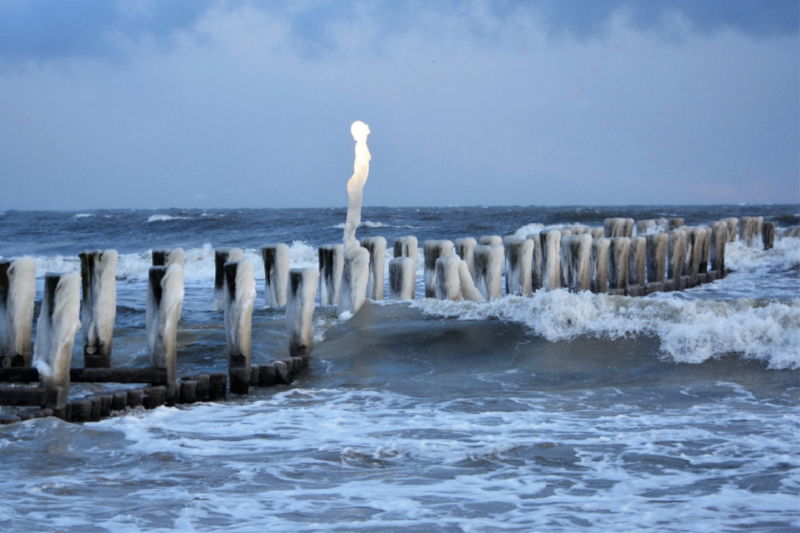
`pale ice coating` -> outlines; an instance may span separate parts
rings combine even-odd
[[[85,355],[90,358],[95,355],[110,357],[116,313],[116,270],[119,256],[116,250],[111,249],[101,252],[84,252],[87,271],[83,283],[88,285],[83,287],[84,301],[81,316]],[[182,255],[184,250],[180,249]]]
[[[256,293],[254,272],[255,268],[252,262],[248,259],[241,259],[237,264],[235,279],[235,286],[233,292],[228,288],[226,292],[225,320],[226,336],[229,353],[241,354],[249,359],[251,351],[251,334],[253,309]]]
[[[289,275],[289,282],[287,286],[287,298],[285,319],[289,334],[289,340],[290,356],[301,356],[307,359],[310,349],[312,325],[316,292],[316,286],[319,276],[319,271],[313,267],[304,269],[291,269]]]
[[[6,316],[0,318],[0,327],[7,328],[2,337],[7,344],[0,347],[0,355],[22,356],[26,366],[30,365],[32,354],[31,334],[36,288],[35,280],[36,274],[36,264],[34,259],[26,256],[14,260],[8,267],[8,294],[4,310],[0,301],[0,312],[4,312]]]
[[[75,337],[80,325],[80,294],[81,278],[76,272],[58,275],[49,274],[45,280],[45,290],[37,324],[37,334],[34,349],[33,364],[39,372],[42,382],[48,386],[67,386],[69,382],[69,374]]]
[[[348,205],[347,217],[344,232],[345,253],[352,247],[360,247],[354,236],[361,221],[361,212],[363,200],[363,188],[368,178],[371,155],[367,146],[367,137],[370,132],[369,126],[360,121],[355,121],[351,126],[351,133],[356,143],[355,150],[354,173],[347,183]]]

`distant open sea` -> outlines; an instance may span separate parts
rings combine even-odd
[[[425,300],[419,261],[416,301],[370,302],[349,321],[338,320],[333,309],[316,307],[311,365],[296,382],[213,403],[133,411],[98,423],[72,424],[48,417],[0,427],[0,531],[26,532],[251,531],[467,532],[552,531],[797,532],[800,528],[800,239],[784,238],[768,251],[729,243],[725,262],[732,271],[725,279],[687,291],[636,298],[553,291],[480,303]],[[79,251],[112,248],[119,252],[113,366],[149,366],[145,334],[145,302],[151,249],[182,247],[186,250],[185,297],[178,339],[179,375],[226,370],[223,312],[212,310],[215,247],[241,247],[256,266],[258,296],[253,317],[253,364],[288,356],[288,340],[283,310],[264,309],[262,244],[289,243],[293,267],[317,267],[317,246],[341,242],[346,209],[169,210],[0,212],[0,257],[33,256],[37,265],[37,317],[45,271],[79,271]],[[686,225],[702,225],[728,216],[761,215],[781,228],[800,224],[800,204],[773,206],[513,207],[364,208],[357,237],[384,236],[389,241],[409,234],[423,240],[532,233],[550,225],[601,225],[606,217],[684,217]],[[72,384],[73,396],[103,389],[102,385]],[[77,335],[72,366],[82,366],[82,337]]]

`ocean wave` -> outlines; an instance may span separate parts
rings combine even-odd
[[[583,335],[611,339],[647,335],[660,339],[662,353],[676,362],[687,363],[700,363],[710,358],[734,354],[763,361],[772,369],[800,369],[800,298],[789,302],[757,300],[744,298],[731,302],[716,300],[685,300],[666,296],[655,298],[635,298],[592,294],[588,292],[574,293],[562,289],[553,291],[539,291],[531,297],[508,297],[482,304],[433,300],[415,300],[410,304],[429,315],[470,320],[498,319],[521,324],[549,341],[567,341]]]
[[[84,213],[79,213],[74,215],[74,218],[85,218],[92,217],[96,216],[94,214]]]
[[[151,215],[146,222],[150,223],[155,222],[159,222],[175,220],[189,219],[189,217],[174,216],[163,214],[157,214],[155,215]]]
[[[360,222],[358,228],[384,228],[397,227],[391,225],[380,222],[376,222],[365,220]],[[337,229],[344,229],[346,225],[345,223],[340,223],[331,227]],[[406,228],[412,228],[412,226],[399,226]]]
[[[800,268],[800,238],[785,237],[774,241],[774,248],[765,251],[760,244],[760,239],[757,239],[757,246],[749,247],[739,240],[732,243],[728,243],[726,247],[725,260],[726,267],[737,272],[752,272],[765,269],[783,271]]]

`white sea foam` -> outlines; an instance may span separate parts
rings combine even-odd
[[[737,354],[766,362],[773,369],[800,368],[800,299],[787,302],[741,299],[732,302],[717,300],[684,300],[666,295],[656,298],[634,298],[592,294],[588,292],[573,293],[561,289],[553,291],[539,291],[532,297],[507,297],[483,304],[442,301],[428,299],[415,301],[410,304],[430,315],[471,320],[497,319],[523,324],[535,334],[552,341],[565,341],[584,335],[613,339],[649,334],[660,339],[663,353],[677,362],[700,363],[710,358],[728,354]]]
[[[396,227],[380,222],[375,222],[367,220],[359,222],[358,228],[381,228]],[[331,227],[337,229],[344,229],[346,225],[345,223],[340,223]],[[407,226],[401,226],[404,227],[409,227]]]
[[[174,220],[189,219],[189,217],[174,216],[163,214],[156,214],[149,217],[147,221],[148,223],[157,222],[169,221]]]
[[[800,268],[800,238],[787,237],[775,240],[773,249],[765,251],[760,247],[749,247],[739,240],[732,243],[728,243],[726,247],[725,258],[726,267],[732,270],[740,272],[754,272],[758,270],[787,270]]]
[[[80,213],[74,215],[74,218],[86,218],[95,216],[94,214]]]

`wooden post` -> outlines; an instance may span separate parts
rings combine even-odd
[[[671,283],[670,290],[680,290],[683,288],[682,277],[685,260],[686,246],[686,231],[674,229],[669,232],[668,251],[668,279]]]
[[[508,294],[531,296],[532,292],[532,268],[534,245],[532,240],[517,238],[508,239],[506,253],[508,268],[506,276],[508,288],[507,287]]]
[[[477,245],[477,240],[471,237],[459,238],[454,241],[455,252],[467,265],[468,270],[471,276],[474,278],[474,249]]]
[[[223,310],[225,298],[224,293],[224,264],[230,262],[236,262],[244,258],[243,251],[239,248],[228,249],[224,248],[215,249],[215,281],[213,301],[213,309],[216,311]]]
[[[80,254],[83,301],[81,317],[84,346],[84,368],[110,368],[116,308],[116,282],[115,275],[118,258],[116,250],[86,251]]]
[[[410,257],[395,257],[389,261],[389,298],[395,300],[403,300],[414,299],[415,287],[415,261]]]
[[[290,249],[286,244],[280,243],[263,245],[261,249],[265,272],[265,307],[282,307],[286,305],[286,300],[288,279],[288,275],[290,267]]]
[[[387,241],[384,237],[378,236],[376,237],[365,237],[360,240],[361,246],[369,252],[369,274],[366,293],[367,297],[373,300],[380,301],[384,299],[385,269],[385,253]]]
[[[591,285],[591,262],[592,240],[591,234],[587,233],[566,236],[561,239],[561,263],[567,288],[574,292],[585,291],[589,290]]]
[[[502,289],[502,269],[504,258],[503,247],[498,245],[480,245],[475,247],[474,251],[475,271],[474,285],[486,300],[491,300],[500,298]]]
[[[608,275],[609,255],[610,239],[604,237],[593,239],[592,243],[591,262],[591,273],[590,288],[593,293],[605,293],[608,289]]]
[[[229,262],[224,265],[225,276],[224,283],[224,316],[228,362],[229,384],[231,393],[238,394],[247,394],[249,389],[251,366],[251,336],[253,307],[256,295],[254,273],[254,267],[251,261],[246,259],[235,262]]]
[[[436,286],[437,282],[436,273],[436,260],[441,257],[446,257],[452,254],[454,247],[453,242],[448,240],[430,240],[424,242],[424,259],[425,265],[424,274],[425,294],[426,298],[436,298]]]
[[[298,356],[302,358],[306,367],[309,361],[311,341],[311,331],[316,293],[316,284],[320,274],[316,269],[309,268],[307,269],[291,269],[289,275],[289,284],[287,290],[286,322],[289,333],[289,352],[291,356]]]
[[[32,324],[36,291],[35,272],[36,268],[35,261],[30,257],[22,257],[12,261],[0,261],[0,367],[4,368],[15,367],[30,367],[33,351],[31,340],[32,332]]]
[[[153,368],[166,370],[167,381],[166,386],[166,400],[171,403],[176,399],[177,389],[177,328],[180,317],[184,294],[183,275],[183,267],[178,264],[173,264],[167,267],[161,266],[150,268],[147,304],[146,309],[146,325],[149,355]]]
[[[319,275],[320,297],[320,306],[326,306],[337,305],[339,301],[339,295],[340,287],[344,265],[344,248],[343,244],[330,244],[319,247]]]
[[[615,237],[610,239],[609,254],[609,289],[614,291],[618,294],[626,294],[628,287],[628,272],[630,243],[630,239],[626,237]]]

